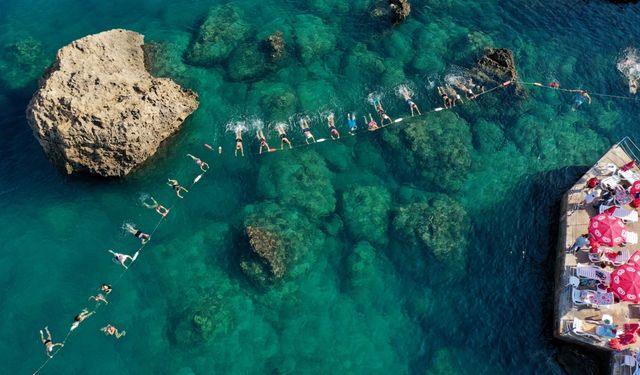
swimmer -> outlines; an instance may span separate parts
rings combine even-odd
[[[354,135],[357,130],[357,126],[355,113],[352,114],[348,112],[347,117],[349,132],[352,135]]]
[[[379,127],[377,123],[375,121],[370,113],[369,114],[369,120],[368,122],[366,116],[363,116],[365,123],[368,123],[368,131],[374,131],[378,129],[379,129]]]
[[[629,81],[629,92],[634,95],[637,93],[638,85],[638,78],[630,78]]]
[[[158,206],[158,202],[151,196],[147,194],[143,194],[145,195],[141,195],[140,199],[143,206],[150,209],[154,209]]]
[[[99,302],[104,302],[105,304],[109,304],[104,295],[100,294],[99,294],[95,296],[91,296],[90,295],[89,300],[93,299],[94,301],[98,303]]]
[[[107,250],[114,256],[113,261],[120,264],[121,265],[126,269],[129,267],[125,264],[127,260],[130,260],[131,262],[135,261],[138,255],[137,251],[133,258],[129,255],[125,254],[117,253],[111,250]]]
[[[421,115],[420,111],[414,101],[413,103],[411,92],[406,85],[401,85],[399,88],[399,92],[409,107],[411,112],[411,116],[414,116],[414,111],[417,111],[418,115]]]
[[[258,129],[256,135],[260,143],[260,148],[259,153],[262,154],[264,147],[268,152],[270,149],[270,148],[263,133],[262,129]]]
[[[110,294],[112,290],[112,286],[108,284],[105,284],[103,283],[100,288],[101,291],[108,295],[109,294]]]
[[[445,88],[450,98],[452,98],[452,107],[455,106],[457,101],[458,101],[462,104],[464,103],[460,96],[455,90],[454,88],[448,85],[446,85]]]
[[[143,245],[147,243],[150,239],[150,235],[142,232],[136,228],[135,227],[135,226],[129,223],[125,223],[124,228],[124,229],[130,233],[135,237],[140,239]]]
[[[41,340],[44,346],[45,346],[46,352],[49,358],[52,358],[53,356],[52,352],[55,347],[62,347],[65,345],[62,343],[53,343],[51,334],[48,328],[48,326],[47,325],[44,329],[47,335],[47,336],[46,340],[42,330],[38,331],[40,332]]]
[[[159,214],[164,218],[166,217],[170,210],[165,207],[161,205],[158,205],[155,209],[158,214]]]
[[[80,323],[90,316],[94,314],[95,312],[96,311],[89,312],[85,307],[79,314],[74,317],[74,321],[70,329],[72,331],[78,327]]]
[[[108,325],[102,328],[101,327],[101,331],[105,333],[105,335],[111,336],[115,336],[118,339],[126,335],[126,331],[119,332],[116,327],[113,326],[109,324]]]
[[[310,131],[310,127],[306,118],[304,118],[300,120],[300,127],[302,131],[305,136],[305,140],[308,145],[310,139],[314,144],[315,142],[315,138],[311,132]]]
[[[578,92],[575,97],[574,100],[575,101],[574,105],[572,109],[574,111],[579,107],[586,101],[590,106],[591,102],[591,98],[587,91],[585,90],[578,90]]]
[[[209,165],[205,162],[198,158],[190,154],[187,154],[188,157],[192,158],[194,161],[200,168],[203,172],[205,172],[209,169]]]
[[[381,120],[381,126],[384,126],[385,119],[389,121],[389,124],[393,123],[393,121],[386,113],[382,105],[380,100],[377,100],[375,106],[376,111],[379,115]]]
[[[467,99],[471,99],[476,97],[473,91],[462,83],[459,79],[454,79],[452,83],[455,87],[464,92]]]
[[[442,97],[445,110],[452,107],[452,103],[451,100],[442,86],[438,86],[437,88],[438,94]]]
[[[340,137],[340,135],[338,131],[335,126],[334,118],[334,114],[330,113],[327,118],[328,126],[328,127],[330,131],[330,135],[333,140],[341,138]]]
[[[172,179],[168,179],[167,184],[173,188],[179,198],[183,198],[183,196],[181,194],[182,190],[183,191],[188,193],[188,190],[180,185],[179,184],[177,180]]]
[[[242,128],[238,127],[235,132],[236,136],[236,143],[234,155],[237,157],[237,154],[239,150],[241,152],[241,156],[244,156],[242,136]]]
[[[286,124],[282,123],[278,123],[274,126],[281,140],[281,150],[283,149],[284,143],[288,145],[291,150],[292,146],[292,145],[287,136],[286,131]]]
[[[560,86],[559,82],[555,81],[553,81],[548,84],[549,87],[555,89],[559,89],[560,87]]]

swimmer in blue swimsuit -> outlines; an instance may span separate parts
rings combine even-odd
[[[416,104],[412,100],[411,91],[405,86],[403,85],[399,87],[399,92],[403,97],[405,101],[409,107],[411,112],[411,116],[414,116],[414,110],[417,111],[418,115],[422,115],[419,109]]]
[[[591,98],[588,93],[588,92],[584,90],[580,90],[576,95],[574,101],[575,99],[575,103],[573,109],[574,111],[579,107],[586,101],[590,104],[591,104]]]
[[[354,135],[357,130],[357,126],[355,114],[350,114],[348,113],[347,117],[348,121],[349,133],[352,135]]]

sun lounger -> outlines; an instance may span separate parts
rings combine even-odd
[[[609,175],[615,173],[618,169],[616,165],[612,163],[608,163],[604,164],[600,163],[596,166],[597,170],[600,175]]]
[[[616,207],[614,211],[610,214],[621,219],[626,222],[638,222],[639,219],[638,212],[634,210],[630,210],[620,207],[613,206],[609,206],[602,204],[599,209],[599,212],[602,213],[611,208]]]
[[[579,278],[597,280],[605,283],[606,284],[610,284],[610,274],[602,268],[600,267],[586,265],[582,265],[578,264],[575,268],[575,275],[579,277]]]
[[[594,334],[589,333],[584,330],[584,321],[578,318],[574,318],[573,321],[565,321],[566,325],[566,332],[573,334],[577,336],[584,337],[598,342],[602,341],[600,337]]]
[[[625,242],[628,244],[637,244],[638,242],[638,234],[634,232],[631,232],[627,231],[626,233]]]
[[[621,169],[617,171],[617,174],[623,179],[632,184],[636,181],[640,179],[640,176],[636,173],[631,170],[623,171]]]
[[[613,293],[601,292],[590,290],[581,290],[573,288],[572,293],[572,300],[575,305],[582,306],[588,305],[594,307],[608,307],[614,303],[614,297]]]
[[[617,256],[612,262],[613,265],[617,267],[624,264],[629,260],[631,256],[631,252],[628,250],[622,250],[620,255]]]
[[[613,190],[618,186],[621,181],[621,177],[617,175],[613,175],[603,179],[600,183],[601,186],[606,189]]]

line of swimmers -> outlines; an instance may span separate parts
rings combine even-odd
[[[369,112],[369,119],[366,115],[362,118],[366,124],[369,131],[374,131],[383,126],[393,123],[393,119],[387,114],[379,99],[373,99],[372,104],[375,110],[380,117],[380,127]],[[304,136],[306,144],[315,143],[316,139],[311,130],[308,117],[303,117],[299,122],[300,129]],[[409,107],[412,117],[416,114],[420,115],[421,113],[417,105],[413,100],[410,91],[405,86],[401,86],[400,92]],[[284,123],[277,123],[274,127],[281,141],[280,146],[281,151],[286,144],[289,148],[293,147],[286,131],[287,125]],[[340,138],[340,133],[335,124],[335,114],[330,112],[326,119],[331,139],[335,140]],[[244,156],[243,136],[244,128],[238,127],[235,131],[235,157],[239,153]],[[259,142],[259,153],[261,154],[265,151],[271,152],[276,150],[269,146],[262,129],[257,129],[256,136]],[[354,135],[358,128],[355,113],[347,113],[347,126],[350,135]],[[212,150],[211,146],[205,144],[205,146]]]
[[[47,325],[44,329],[39,331],[42,344],[45,346],[46,353],[49,358],[52,358],[55,347],[63,347],[65,343],[54,343],[50,332]],[[126,269],[128,269],[127,261],[130,264],[136,260],[140,253],[140,249],[132,256],[125,254],[116,252],[112,250],[107,251],[113,255],[112,260]],[[141,201],[143,206],[149,209],[153,209],[165,219],[170,210],[159,204],[152,196],[148,196]],[[140,240],[143,246],[151,239],[150,235],[141,231],[133,224],[129,223],[125,223],[123,229]],[[100,287],[101,292],[94,296],[90,296],[89,300],[94,300],[97,304],[101,303],[108,304],[106,296],[110,294],[113,289],[111,285],[103,283]],[[90,311],[84,307],[81,312],[75,316],[71,326],[70,331],[74,330],[86,319],[95,313],[95,311]],[[113,324],[108,324],[99,330],[108,336],[113,336],[119,339],[127,334],[125,330],[120,331]],[[174,179],[168,179],[167,183],[175,192],[179,198],[183,198],[182,192],[188,192],[188,190],[180,185],[178,181]],[[200,159],[190,154],[187,154],[204,173],[209,169],[209,165]]]

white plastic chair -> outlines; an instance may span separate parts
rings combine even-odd
[[[612,262],[612,263],[615,267],[620,266],[624,264],[629,260],[631,256],[631,252],[628,250],[622,250],[620,255],[617,256]]]
[[[631,170],[623,171],[618,169],[617,173],[621,178],[627,181],[631,184],[640,179],[640,176],[636,173]]]
[[[572,322],[567,322],[569,323],[569,327],[568,331],[578,336],[579,336],[591,339],[600,343],[601,339],[598,335],[588,333],[584,331],[583,324],[584,323],[581,319],[577,318],[574,318]]]
[[[595,266],[578,264],[575,268],[575,275],[579,277],[579,278],[597,280],[605,283],[606,284],[610,284],[610,273],[604,270],[603,268]]]
[[[638,242],[638,234],[634,232],[631,232],[627,231],[626,233],[625,242],[628,244],[637,244]]]
[[[570,276],[569,278],[569,282],[568,282],[567,286],[571,286],[574,288],[575,288],[579,287],[580,283],[580,279],[578,277],[574,276]]]
[[[621,178],[615,174],[604,179],[600,182],[600,186],[601,186],[606,189],[614,190],[619,184],[621,182]]]
[[[575,305],[581,306],[590,305],[590,303],[583,300],[581,294],[582,291],[578,289],[574,288],[572,290],[572,300]]]
[[[602,204],[599,209],[599,213],[603,213],[607,210],[613,207],[616,207],[611,215],[615,217],[619,218],[626,222],[638,222],[639,218],[638,212],[635,210],[629,210],[621,207],[613,206]]]

